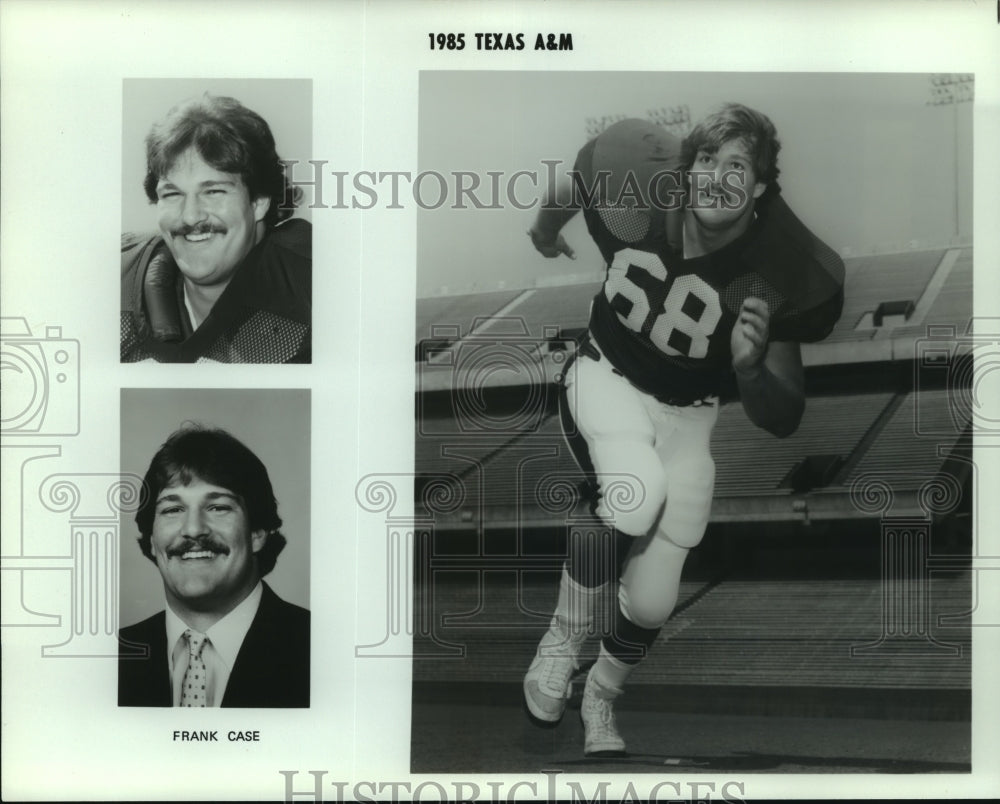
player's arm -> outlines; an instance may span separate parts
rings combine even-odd
[[[575,260],[575,253],[560,233],[564,225],[576,215],[580,207],[574,196],[572,181],[568,176],[564,176],[554,185],[549,187],[534,223],[528,233],[535,248],[545,257],[553,258],[563,254]]]
[[[745,300],[731,336],[733,366],[744,408],[749,418],[758,426],[779,437],[791,435],[798,427],[805,408],[804,375],[799,344],[791,341],[769,342],[768,337],[770,314],[766,301],[751,297]]]

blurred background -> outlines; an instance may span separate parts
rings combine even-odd
[[[502,171],[505,179],[520,169],[539,172],[538,196],[545,188],[543,160],[562,160],[570,169],[580,147],[610,123],[628,116],[669,123],[680,136],[712,109],[725,102],[739,102],[765,113],[774,122],[781,142],[779,182],[789,204],[821,239],[845,255],[935,246],[972,235],[972,76],[914,74],[790,73],[624,73],[424,72],[420,82],[419,170],[480,172]],[[545,260],[524,244],[535,211],[454,209],[449,205],[419,212],[418,249],[418,297],[506,287],[529,287],[577,272],[600,271],[603,265],[580,220],[573,222],[566,236],[577,251],[577,261]],[[527,203],[532,197],[528,178],[517,182],[518,197]]]

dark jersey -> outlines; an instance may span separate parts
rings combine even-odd
[[[766,300],[771,313],[770,340],[809,342],[827,337],[840,315],[843,299],[843,262],[796,218],[774,184],[755,204],[756,219],[740,237],[715,252],[692,259],[683,258],[682,228],[686,201],[680,141],[660,126],[641,120],[625,120],[610,127],[580,150],[575,167],[582,185],[584,213],[588,229],[606,261],[607,277],[591,308],[590,332],[608,360],[638,387],[659,397],[689,401],[718,393],[731,367],[730,335],[745,297],[754,296]]]
[[[311,225],[306,221],[291,219],[268,232],[250,251],[209,314],[197,329],[192,328],[184,303],[182,276],[161,236],[122,236],[122,298],[120,358],[123,363],[150,359],[165,362],[286,363],[311,361]]]

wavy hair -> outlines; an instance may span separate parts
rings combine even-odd
[[[266,120],[231,97],[215,96],[206,93],[200,97],[188,99],[173,107],[162,120],[154,124],[145,140],[147,167],[143,188],[151,204],[157,202],[156,185],[168,174],[181,154],[193,146],[205,162],[221,172],[240,175],[252,199],[267,197],[271,203],[263,221],[268,228],[291,216],[301,196],[301,188],[290,184],[277,152],[273,136]]]
[[[781,147],[773,122],[764,114],[741,104],[726,103],[700,121],[682,142],[682,157],[685,169],[690,171],[698,152],[702,150],[710,154],[714,153],[725,143],[735,139],[741,140],[750,155],[755,176],[757,181],[771,184],[776,181],[780,172],[776,161]]]

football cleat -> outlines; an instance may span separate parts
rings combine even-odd
[[[581,707],[581,719],[583,723],[585,735],[584,753],[588,756],[621,756],[625,754],[625,743],[618,731],[612,705],[619,692],[604,688],[595,680],[593,667],[586,679]]]
[[[571,694],[571,678],[579,667],[578,654],[586,635],[583,631],[577,636],[567,636],[551,626],[540,642],[533,660],[524,678],[523,685],[526,706],[533,717],[545,722],[556,723],[562,718]]]

